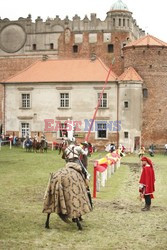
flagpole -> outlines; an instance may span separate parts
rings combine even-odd
[[[92,130],[93,124],[96,117],[97,112],[100,105],[103,94],[105,89],[108,82],[109,77],[111,72],[112,64],[108,72],[104,85],[102,91],[100,95],[100,97],[98,101],[97,106],[94,113],[91,123],[89,128],[88,133],[85,138],[85,141],[88,142],[91,130]],[[115,60],[113,60],[112,65],[114,61]]]

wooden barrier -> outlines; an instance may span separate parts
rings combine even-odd
[[[8,143],[9,141],[10,149],[12,149],[12,141],[10,140],[6,140],[4,141],[0,141],[0,149],[1,151],[2,143]]]

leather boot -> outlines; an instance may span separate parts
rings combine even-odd
[[[144,211],[149,211],[150,209],[150,205],[145,205],[145,207],[140,210]]]

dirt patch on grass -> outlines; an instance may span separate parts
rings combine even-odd
[[[94,206],[96,210],[96,207],[101,208],[104,210],[107,209],[111,209],[112,211],[114,210],[115,212],[118,211],[122,210],[123,213],[136,213],[140,212],[139,207],[138,205],[133,205],[124,201],[116,200],[111,202],[105,201],[96,201],[98,200],[94,201]]]
[[[129,166],[131,172],[137,173],[138,172],[141,170],[141,165],[138,163],[123,162],[122,162],[121,163],[122,165],[126,165]]]

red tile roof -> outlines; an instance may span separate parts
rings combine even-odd
[[[98,57],[97,59],[93,61],[86,59],[70,59],[64,60],[60,59],[58,60],[54,60],[38,61],[14,76],[9,78],[4,82],[8,83],[22,83],[29,82],[27,83],[44,82],[89,82],[93,81],[94,82],[98,82],[105,81],[108,73],[109,69]],[[115,81],[117,77],[114,72],[111,71],[108,81]]]
[[[118,78],[119,81],[142,81],[143,83],[143,80],[140,76],[135,70],[133,67],[130,67],[126,69],[123,74],[121,74]]]
[[[163,46],[167,47],[167,43],[164,42],[155,37],[150,35],[147,35],[143,37],[128,44],[123,48],[126,48],[131,47],[146,46],[158,46],[162,47]]]

